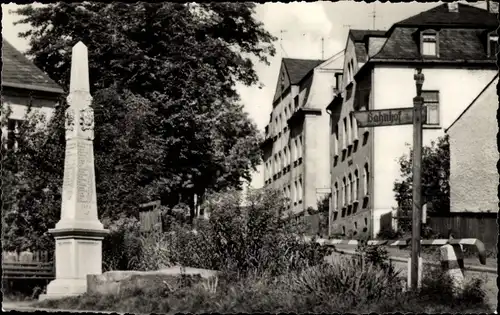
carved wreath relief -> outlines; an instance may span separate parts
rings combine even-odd
[[[94,128],[94,120],[93,109],[89,107],[86,108],[80,111],[80,122],[81,130],[84,131],[90,131],[92,132]]]
[[[69,108],[66,110],[65,117],[65,128],[67,132],[71,132],[74,130],[75,118],[75,114],[73,109]]]

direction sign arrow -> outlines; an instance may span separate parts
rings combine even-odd
[[[353,112],[359,127],[372,127],[387,126],[404,125],[413,124],[413,116],[414,110],[413,106],[408,108],[404,108],[388,109],[379,110],[363,111]],[[423,111],[422,123],[426,124],[426,109],[424,106]]]

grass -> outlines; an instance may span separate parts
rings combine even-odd
[[[356,259],[343,258],[331,264],[325,263],[297,272],[289,272],[280,276],[272,276],[265,273],[255,273],[239,278],[222,276],[209,284],[196,284],[183,287],[173,293],[162,286],[145,292],[140,291],[111,296],[102,296],[85,294],[79,297],[45,301],[37,303],[37,307],[139,313],[204,313],[213,312],[224,313],[283,312],[306,313],[369,313],[406,312],[439,313],[443,312],[456,313],[469,313],[490,312],[480,280],[476,279],[468,283],[464,291],[458,294],[454,294],[448,278],[437,268],[425,273],[421,289],[417,292],[402,292],[403,284],[399,274],[393,270]]]

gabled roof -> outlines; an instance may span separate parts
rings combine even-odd
[[[65,93],[59,85],[49,78],[47,74],[37,67],[27,58],[2,37],[2,59],[3,63],[1,76],[2,82],[2,86],[55,93],[60,94]]]
[[[484,25],[490,27],[498,27],[499,22],[495,13],[491,13],[487,10],[459,3],[458,6],[458,12],[449,12],[447,3],[445,3],[396,23],[394,26],[436,26],[440,25],[467,26],[471,26]]]
[[[295,85],[299,83],[307,74],[317,66],[325,60],[298,59],[283,58],[283,62],[286,68],[290,80],[290,84]]]
[[[499,74],[497,73],[493,78],[478,95],[466,108],[458,117],[445,131],[447,133],[453,126],[456,122],[460,120],[463,116],[476,102],[489,88],[497,88],[492,86],[495,81],[496,83],[499,77]]]

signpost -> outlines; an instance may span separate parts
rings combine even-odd
[[[411,247],[412,251],[411,256],[411,288],[415,290],[418,288],[420,247],[421,229],[421,223],[422,219],[421,214],[422,206],[421,183],[422,142],[422,133],[423,125],[427,120],[426,109],[423,105],[424,100],[421,95],[424,78],[421,69],[417,69],[414,79],[416,83],[417,96],[413,98],[413,108],[401,108],[352,112],[357,121],[359,127],[380,127],[385,126],[408,125],[413,124],[413,187],[412,236]]]
[[[407,108],[385,109],[381,110],[377,110],[354,112],[353,113],[360,127],[376,127],[385,126],[406,125],[413,124],[414,112],[415,110],[412,106]],[[423,108],[422,113],[423,121],[425,122],[427,117],[425,108]]]

